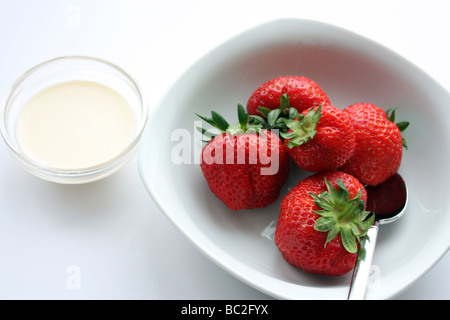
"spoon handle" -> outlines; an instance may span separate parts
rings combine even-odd
[[[358,255],[357,261],[355,267],[353,271],[352,280],[348,296],[348,300],[364,300],[368,281],[371,268],[374,251],[379,227],[379,223],[375,221],[375,224],[370,227],[367,234],[368,240],[365,238],[362,240],[360,249]]]

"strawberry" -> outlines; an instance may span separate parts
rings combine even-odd
[[[355,135],[353,126],[348,116],[335,106],[327,105],[313,108],[304,111],[294,120],[284,120],[289,130],[287,133],[281,132],[281,137],[285,138],[285,143],[288,153],[293,160],[299,167],[308,171],[317,172],[333,170],[338,168],[344,164],[351,156],[355,147]]]
[[[281,187],[287,180],[290,170],[290,160],[278,135],[268,130],[253,126],[247,127],[249,117],[242,105],[238,105],[239,126],[230,126],[226,120],[216,112],[212,111],[211,118],[199,117],[220,130],[220,134],[212,138],[202,150],[201,159],[201,169],[211,191],[228,207],[233,210],[260,208],[265,207],[276,201],[279,196]],[[207,130],[201,130],[205,134]]]
[[[398,170],[402,160],[403,147],[407,148],[406,142],[402,137],[401,132],[410,124],[407,122],[402,122],[395,124],[395,110],[384,111],[375,105],[368,103],[357,103],[349,106],[343,110],[350,118],[355,129],[356,145],[353,155],[350,158],[340,169],[358,178],[361,182],[370,186],[375,186],[382,183],[395,174]]]
[[[261,108],[265,110],[266,112],[271,110],[276,109],[280,106],[280,99],[281,95],[286,94],[290,97],[291,106],[301,112],[312,107],[320,105],[326,105],[330,104],[329,99],[323,90],[312,80],[308,78],[300,76],[284,76],[275,78],[263,84],[253,92],[247,103],[247,112],[251,115],[255,115],[262,116]]]
[[[281,203],[280,213],[275,233],[275,243],[285,260],[290,264],[311,273],[335,276],[344,274],[353,269],[356,262],[360,239],[366,234],[374,219],[374,215],[367,216],[371,213],[365,210],[365,202],[367,198],[367,194],[363,186],[355,177],[340,171],[331,171],[322,173],[317,173],[302,180],[284,197]]]

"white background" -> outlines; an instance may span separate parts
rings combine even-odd
[[[0,0],[0,98],[4,98],[12,82],[30,67],[45,60],[64,55],[92,55],[114,62],[130,72],[140,83],[152,109],[170,86],[187,67],[217,45],[245,30],[264,22],[280,18],[305,18],[333,24],[355,32],[385,45],[419,66],[446,88],[450,90],[450,75],[448,33],[450,26],[448,0],[405,1],[397,0],[355,1],[342,0],[286,1],[207,1],[193,0],[187,1],[89,0],[81,1],[49,0]],[[115,175],[96,183],[74,186],[58,185],[38,179],[23,170],[9,154],[4,143],[0,140],[0,299],[271,299],[228,274],[204,257],[162,214],[145,191],[138,174],[136,158]],[[450,299],[450,255],[446,254],[434,268],[400,295],[398,299]],[[78,274],[79,282],[70,281]]]

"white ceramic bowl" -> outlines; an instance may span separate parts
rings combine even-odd
[[[24,73],[13,85],[8,96],[3,104],[0,117],[0,127],[2,135],[11,153],[27,171],[43,179],[54,182],[68,184],[77,184],[95,181],[108,176],[117,171],[135,155],[147,119],[148,109],[147,103],[137,83],[129,74],[119,67],[109,62],[94,57],[78,56],[64,56],[43,62]],[[57,84],[72,81],[89,81],[103,85],[117,92],[127,103],[130,107],[134,123],[134,128],[129,142],[116,155],[101,162],[84,167],[72,169],[58,167],[37,161],[27,154],[20,142],[18,130],[20,116],[30,100],[38,93],[47,88]]]
[[[450,94],[418,68],[388,49],[360,36],[327,24],[301,20],[280,20],[261,25],[243,33],[228,41],[203,57],[183,74],[155,108],[144,133],[139,159],[139,168],[143,182],[162,212],[209,258],[227,271],[248,284],[274,297],[282,299],[347,299],[351,274],[333,278],[308,274],[287,264],[272,241],[264,236],[264,231],[278,216],[280,199],[268,208],[231,213],[209,190],[198,164],[199,140],[194,141],[196,113],[208,115],[212,108],[231,119],[236,119],[236,106],[238,102],[245,104],[251,94],[261,83],[280,75],[304,75],[318,82],[328,95],[333,104],[342,108],[356,102],[370,102],[384,108],[398,107],[398,120],[408,120],[411,124],[404,134],[410,148],[405,152],[400,172],[408,184],[410,199],[406,214],[400,221],[380,228],[374,260],[374,271],[367,294],[367,299],[386,299],[393,298],[429,270],[448,251],[450,244],[450,209],[445,183],[450,179],[449,163],[450,129],[446,122],[450,119]],[[192,143],[191,164],[176,164],[177,148],[183,139]],[[282,192],[282,196],[307,173],[295,169]],[[156,120],[169,113],[174,114],[170,121],[160,122]]]

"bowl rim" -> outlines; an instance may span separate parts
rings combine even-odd
[[[39,63],[30,68],[20,75],[12,84],[2,102],[0,116],[0,129],[2,137],[6,144],[8,149],[21,164],[29,171],[42,178],[50,178],[51,180],[66,181],[82,181],[86,179],[90,180],[92,176],[96,176],[108,171],[125,162],[128,154],[133,154],[142,136],[143,131],[148,120],[149,111],[147,99],[138,81],[128,72],[121,67],[109,61],[97,57],[85,55],[65,55],[52,58]],[[10,133],[6,127],[7,119],[8,106],[13,95],[21,83],[36,72],[56,63],[73,60],[74,61],[85,61],[92,62],[104,65],[120,73],[133,88],[136,93],[140,103],[141,115],[136,123],[136,131],[125,148],[112,158],[97,164],[77,169],[67,169],[52,166],[36,161],[19,150],[10,137]]]

